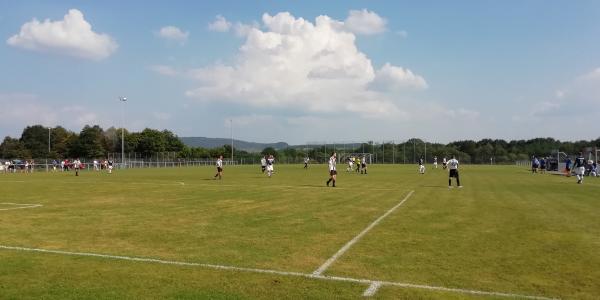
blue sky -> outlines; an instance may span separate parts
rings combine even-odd
[[[0,121],[0,135],[18,136],[27,124],[61,125],[77,131],[85,124],[122,125],[119,96],[127,96],[125,127],[134,129],[167,128],[182,136],[228,137],[231,118],[236,138],[266,142],[401,140],[412,137],[441,142],[463,139],[495,138],[514,139],[548,136],[566,140],[593,139],[599,137],[600,103],[600,1],[420,1],[416,3],[396,1],[222,1],[211,3],[176,1],[158,3],[142,1],[0,1],[0,67],[0,104],[5,112]]]

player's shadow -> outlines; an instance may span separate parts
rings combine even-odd
[[[427,185],[423,185],[420,187],[427,188],[447,188],[447,186],[437,186]]]

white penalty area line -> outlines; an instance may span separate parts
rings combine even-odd
[[[390,209],[384,214],[371,223],[370,225],[348,242],[341,248],[331,257],[317,269],[313,273],[313,275],[321,275],[325,271],[340,257],[347,251],[359,240],[374,227],[386,217],[393,212],[399,207],[406,202],[407,199],[411,197],[415,190],[411,190],[400,202]]]
[[[365,296],[373,296],[381,286],[390,286],[438,291],[489,296],[495,296],[513,298],[544,300],[553,300],[558,298],[552,298],[540,296],[534,296],[508,293],[484,291],[433,286],[407,283],[384,281],[333,276],[317,275],[305,273],[253,268],[240,267],[221,265],[166,260],[151,258],[134,257],[93,253],[79,252],[33,248],[10,246],[0,245],[0,249],[25,252],[32,252],[73,256],[91,257],[109,259],[170,265],[196,267],[211,269],[252,273],[270,274],[284,276],[290,276],[321,280],[356,283],[370,285],[363,294]]]
[[[5,208],[0,208],[0,211],[13,210],[19,209],[34,208],[44,206],[41,204],[29,204],[11,203],[0,203],[0,205],[8,205],[13,206],[15,207]]]

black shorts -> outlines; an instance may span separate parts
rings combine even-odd
[[[545,170],[546,168],[545,164],[544,166],[543,164],[540,168],[540,169]]]
[[[336,175],[337,175],[337,171],[335,170],[330,170],[330,174],[331,176]]]
[[[449,172],[449,177],[456,177],[454,178],[458,177],[458,170],[456,169],[450,169]]]
[[[366,168],[366,164],[361,164],[362,169],[363,168]]]
[[[217,167],[217,172],[222,172],[223,170],[221,167]]]

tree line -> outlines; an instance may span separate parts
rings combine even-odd
[[[273,154],[279,162],[300,162],[306,157],[310,157],[312,161],[322,162],[327,160],[332,151],[337,151],[342,157],[355,153],[370,153],[374,163],[413,163],[423,156],[430,163],[435,155],[439,158],[455,156],[464,163],[512,163],[518,160],[527,160],[534,156],[549,156],[555,149],[570,154],[575,154],[587,147],[600,147],[600,138],[588,141],[563,142],[552,138],[539,138],[524,140],[483,139],[478,141],[469,140],[457,141],[446,144],[438,143],[427,143],[420,139],[413,138],[401,143],[377,143],[369,142],[346,145],[337,144],[302,146],[294,146],[284,149],[265,148],[259,153],[248,152],[234,148],[233,155],[235,160],[247,163],[257,163],[263,155]],[[85,125],[79,133],[68,130],[60,126],[50,128],[39,125],[25,127],[20,138],[5,137],[0,146],[0,157],[5,159],[20,158],[24,159],[57,158],[104,158],[110,153],[121,153],[121,128],[111,127],[105,130],[97,125]],[[151,159],[158,153],[170,153],[169,159],[212,159],[222,154],[228,160],[231,156],[231,145],[208,149],[201,147],[187,147],[172,131],[147,128],[139,132],[130,132],[124,128],[124,152],[135,153],[141,158]]]

